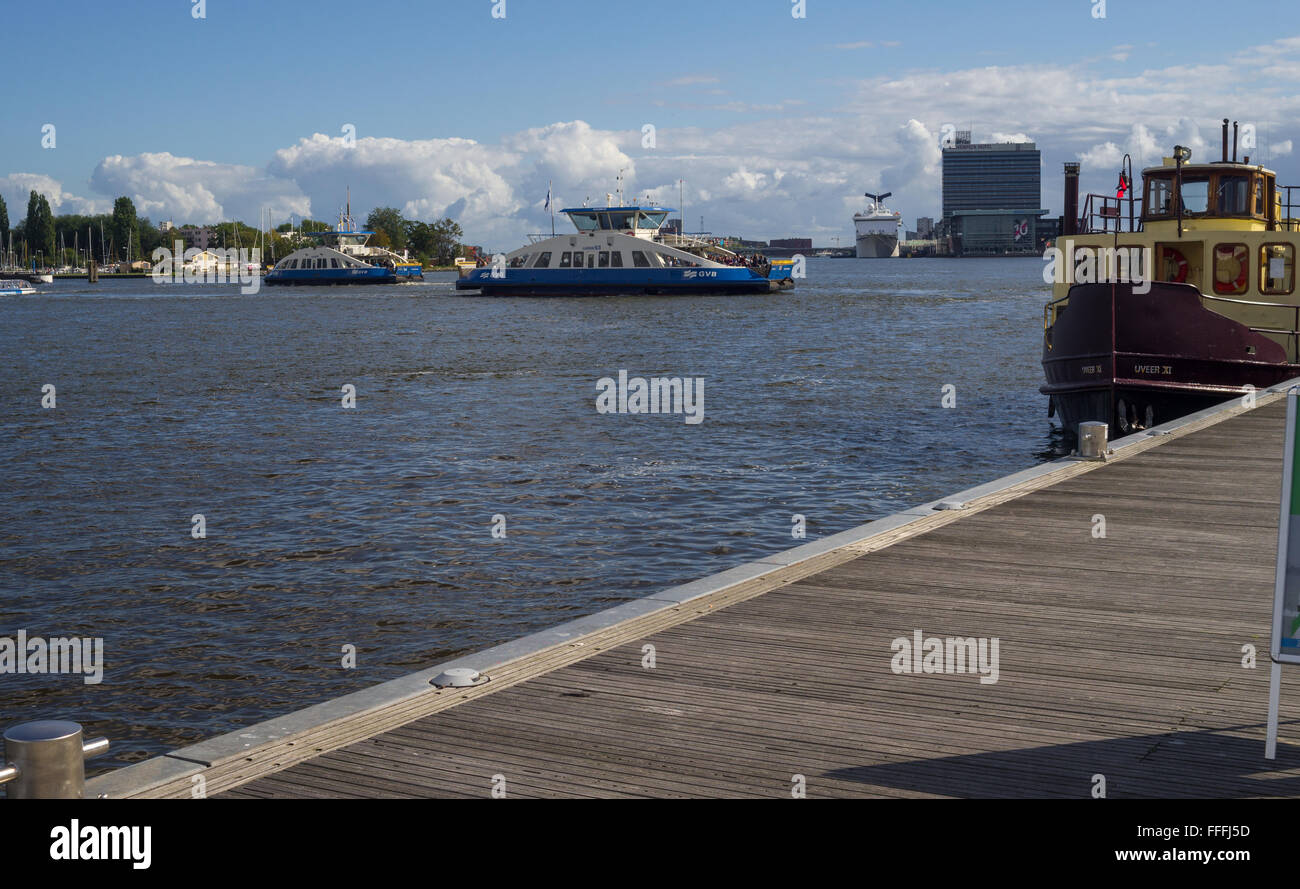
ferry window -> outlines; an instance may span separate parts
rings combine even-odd
[[[1208,210],[1209,188],[1208,179],[1204,178],[1193,179],[1185,177],[1180,187],[1183,212],[1187,214],[1199,214],[1204,213]]]
[[[541,252],[533,265],[534,268],[544,268],[549,267],[551,258],[551,252]]]
[[[1216,197],[1217,211],[1224,215],[1249,215],[1249,179],[1245,176],[1234,176],[1224,175],[1219,178]]]
[[[610,254],[610,265],[614,268],[622,268],[623,266],[622,256],[621,252],[615,251]]]
[[[1260,249],[1260,292],[1266,294],[1289,294],[1294,291],[1295,277],[1295,247],[1291,244],[1275,244],[1263,244]]]
[[[650,263],[643,251],[632,251],[633,265],[636,267],[650,267]]]
[[[642,227],[657,229],[662,226],[667,216],[667,211],[662,212],[648,213],[642,214]]]
[[[599,255],[598,264],[598,268],[609,268],[610,254],[606,251],[600,251]]]
[[[578,231],[594,231],[597,227],[597,221],[595,213],[574,213],[569,215]]]
[[[614,229],[632,229],[635,211],[624,211],[620,212],[610,212],[611,226]]]
[[[1152,177],[1148,181],[1145,205],[1147,209],[1148,215],[1168,215],[1174,212],[1172,202],[1172,179]]]
[[[332,268],[339,268],[339,264],[337,259],[331,258],[330,263]]]
[[[1249,270],[1249,251],[1245,244],[1217,244],[1214,249],[1214,293],[1232,295],[1244,293],[1247,289]]]
[[[1266,186],[1263,177],[1257,177],[1255,184],[1255,208],[1254,213],[1258,216],[1265,216],[1265,210]]]
[[[509,261],[508,266],[510,268],[524,268],[530,255],[524,254],[513,258]]]
[[[570,268],[572,264],[572,256],[571,252],[565,251],[560,256],[559,268]]]
[[[587,254],[586,260],[586,268],[595,268],[596,262],[596,254],[593,252]]]

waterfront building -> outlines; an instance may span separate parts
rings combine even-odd
[[[988,255],[1027,254],[1036,252],[1039,220],[1047,211],[1041,207],[1041,155],[1034,142],[972,144],[969,132],[959,132],[954,141],[943,149],[943,219],[953,255]]]

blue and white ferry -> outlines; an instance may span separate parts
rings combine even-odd
[[[357,229],[350,213],[350,200],[347,210],[341,214],[335,230],[306,233],[317,241],[313,246],[297,250],[277,262],[264,277],[265,284],[277,285],[389,284],[423,279],[422,264],[409,258],[406,253],[399,254],[381,247],[368,246],[367,242],[374,233]]]
[[[32,295],[37,291],[27,280],[17,279],[0,279],[0,295]]]
[[[790,260],[746,260],[710,240],[660,231],[672,208],[652,206],[573,207],[559,211],[573,222],[577,233],[538,239],[481,267],[461,270],[456,289],[477,291],[486,295],[682,294],[766,293],[793,287]]]

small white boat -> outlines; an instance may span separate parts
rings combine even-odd
[[[37,291],[31,284],[24,280],[20,279],[0,279],[0,296],[19,295],[32,295]]]

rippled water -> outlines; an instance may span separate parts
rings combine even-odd
[[[491,299],[456,296],[446,274],[403,287],[266,290],[245,297],[234,287],[154,284],[148,280],[46,285],[40,297],[0,298],[0,438],[5,456],[0,525],[0,636],[102,636],[107,670],[100,685],[72,676],[0,676],[0,722],[69,717],[114,740],[111,766],[227,731],[790,547],[792,513],[806,515],[810,540],[1022,468],[1046,457],[1053,447],[1040,383],[1041,260],[814,260],[796,291],[766,297]],[[595,411],[596,380],[622,369],[632,374],[704,378],[704,423],[690,426],[679,416],[601,415]],[[57,408],[41,408],[41,386],[57,386]],[[957,408],[940,407],[941,386],[956,385]],[[359,650],[356,669],[339,666],[345,643]],[[207,539],[190,537],[195,512],[206,516]],[[342,408],[340,387],[356,386],[356,409]],[[505,515],[507,538],[492,538],[492,516]]]

